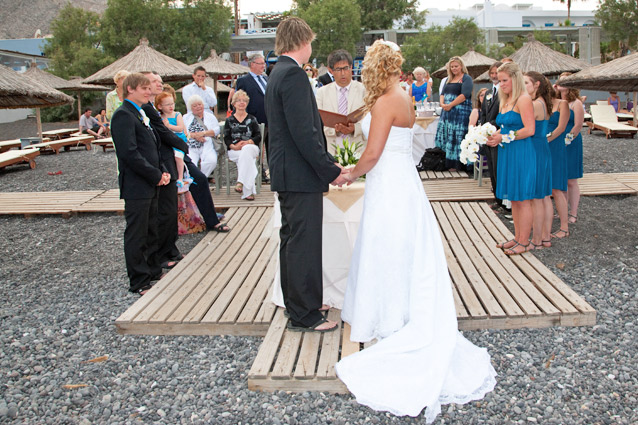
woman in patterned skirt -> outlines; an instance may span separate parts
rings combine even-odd
[[[471,96],[473,87],[473,82],[462,59],[455,56],[450,59],[447,64],[448,79],[440,97],[442,112],[437,129],[435,145],[446,152],[446,165],[452,172],[464,167],[459,160],[460,150],[460,145],[468,130],[469,117],[472,110]]]

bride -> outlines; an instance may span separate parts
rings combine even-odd
[[[380,411],[388,411],[394,414],[416,416],[424,409],[427,422],[432,422],[441,411],[441,404],[456,403],[460,404],[479,399],[494,388],[496,375],[486,350],[473,345],[458,332],[452,290],[438,225],[413,162],[411,145],[414,114],[410,100],[398,84],[403,60],[398,45],[378,39],[365,56],[362,79],[366,88],[365,104],[369,112],[361,123],[369,144],[358,163],[346,178],[351,182],[366,173],[366,182],[363,212],[353,255],[341,318],[351,325],[351,340],[361,342],[377,339],[378,343],[343,359],[335,365],[337,374],[360,403]],[[392,220],[387,218],[388,208],[392,208]]]

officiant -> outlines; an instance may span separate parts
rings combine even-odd
[[[318,109],[345,115],[349,114],[364,106],[365,90],[363,84],[352,79],[352,57],[347,50],[336,50],[329,55],[328,67],[334,78],[334,82],[317,89],[316,98]],[[332,154],[336,153],[333,144],[342,147],[343,139],[347,139],[349,143],[361,142],[363,146],[358,153],[362,153],[365,146],[365,139],[361,129],[361,123],[357,122],[346,125],[337,124],[335,128],[324,126],[324,131],[327,141],[328,151]]]

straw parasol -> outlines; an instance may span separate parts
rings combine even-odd
[[[0,65],[0,108],[5,109],[32,108],[36,109],[37,124],[39,137],[42,138],[42,130],[40,114],[40,108],[43,107],[55,106],[73,103],[73,98],[57,90],[43,84],[34,79],[28,77],[20,74],[5,66]]]
[[[185,64],[179,61],[161,53],[149,46],[148,40],[144,37],[135,49],[125,56],[119,59],[97,72],[83,80],[84,83],[113,84],[113,78],[116,73],[121,70],[125,70],[132,72],[155,71],[161,76],[164,81],[181,81],[191,78],[192,72],[191,68]]]
[[[471,50],[460,56],[468,70],[469,75],[474,78],[487,71],[492,64],[497,61],[473,50]],[[438,78],[443,78],[447,76],[447,69],[445,66],[432,73],[432,76]]]
[[[534,71],[538,72],[546,76],[555,76],[565,72],[577,72],[590,66],[590,65],[576,58],[554,50],[535,40],[533,35],[529,34],[528,41],[518,50],[510,56],[515,63],[518,64],[523,72]],[[481,83],[490,81],[488,73],[486,71],[473,81]]]
[[[212,76],[213,80],[213,85],[211,86],[217,95],[218,89],[217,81],[219,75],[239,75],[246,74],[251,71],[248,67],[224,60],[218,56],[215,49],[212,49],[208,58],[191,65],[192,69],[202,65],[208,74]],[[206,85],[211,85],[206,82]]]
[[[23,74],[50,87],[59,90],[64,90],[76,92],[78,103],[78,114],[80,118],[82,113],[81,108],[81,91],[109,91],[108,87],[97,85],[83,84],[81,79],[67,80],[50,73],[39,68],[33,63],[29,69]]]
[[[638,109],[636,106],[638,95],[638,52],[626,56],[618,58],[606,63],[590,67],[570,76],[559,79],[556,83],[563,86],[603,91],[617,91],[634,92],[633,96],[634,102],[634,121],[638,123]]]

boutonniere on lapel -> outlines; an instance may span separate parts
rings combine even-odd
[[[491,101],[493,97],[492,93],[490,93],[486,95],[486,100]]]
[[[139,118],[147,128],[151,129],[150,124],[150,120],[143,110],[140,110],[140,114]]]

